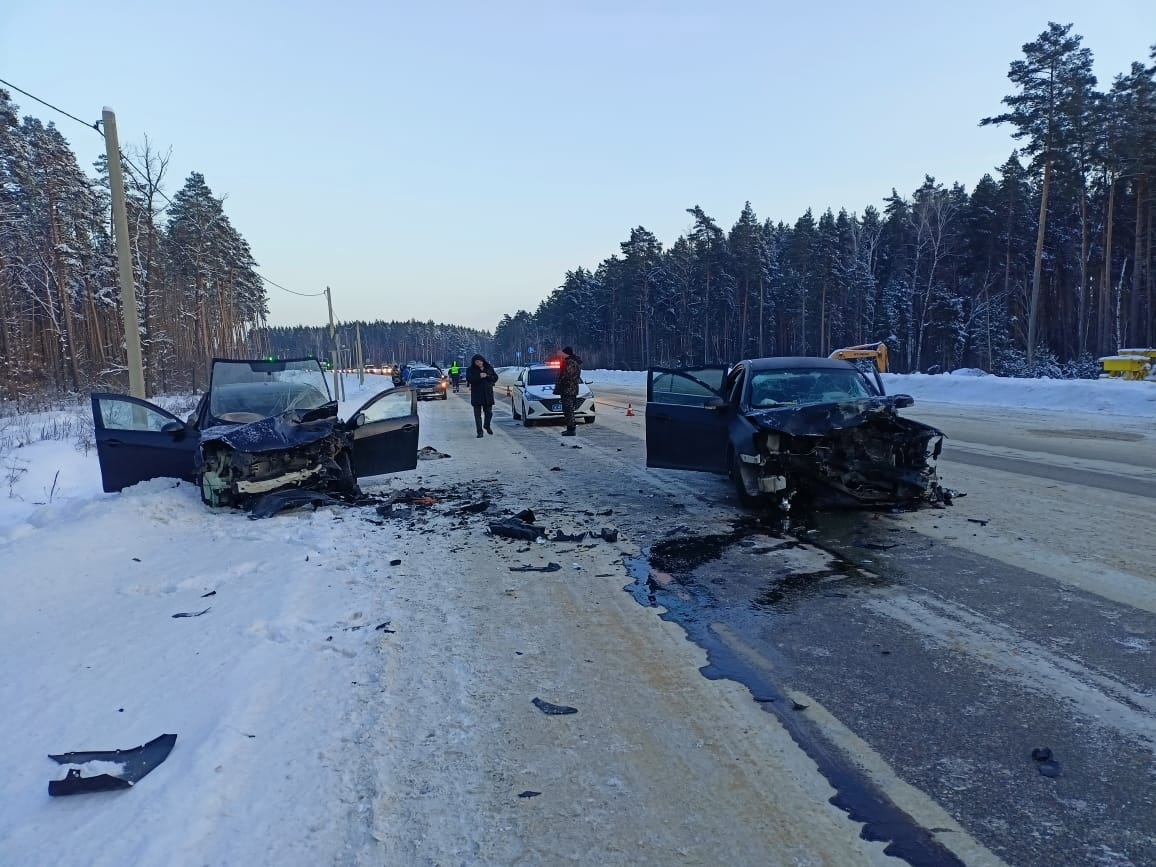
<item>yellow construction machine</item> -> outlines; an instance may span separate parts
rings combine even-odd
[[[878,372],[883,373],[888,372],[888,350],[886,344],[882,342],[867,344],[837,349],[830,353],[829,358],[847,360],[854,362],[865,359],[872,360]]]
[[[1117,378],[1136,381],[1147,379],[1151,380],[1156,379],[1156,348],[1126,348],[1118,350],[1116,355],[1104,357],[1097,359],[1103,368],[1102,378]]]

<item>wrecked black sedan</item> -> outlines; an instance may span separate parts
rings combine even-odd
[[[897,411],[914,403],[908,395],[886,396],[879,375],[870,376],[846,361],[806,357],[781,357],[742,361],[731,368],[649,369],[645,422],[647,467],[703,471],[729,475],[743,504],[770,502],[787,510],[795,500],[820,509],[883,506],[912,506],[937,500],[941,496],[936,467],[944,434],[931,426],[901,417]]]
[[[115,492],[149,478],[172,477],[196,483],[206,505],[248,508],[266,494],[296,490],[351,496],[358,494],[357,479],[416,468],[419,427],[415,395],[410,388],[394,388],[377,394],[347,420],[340,419],[323,370],[315,358],[247,360],[215,359],[212,364],[209,389],[201,398],[194,413],[185,421],[151,403],[124,394],[96,393],[91,396],[97,453],[105,492]]]

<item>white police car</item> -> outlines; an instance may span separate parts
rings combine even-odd
[[[553,392],[560,366],[558,361],[531,365],[520,370],[511,388],[511,410],[514,419],[522,421],[525,426],[529,427],[538,422],[555,421],[564,421],[561,398]],[[595,422],[595,407],[594,396],[585,381],[580,383],[575,412],[575,420],[589,424]]]

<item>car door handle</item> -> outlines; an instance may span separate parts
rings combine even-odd
[[[411,431],[417,429],[418,425],[410,423],[402,426],[401,430],[406,431]]]
[[[124,445],[124,441],[117,439],[105,439],[104,444],[108,446],[120,446]]]

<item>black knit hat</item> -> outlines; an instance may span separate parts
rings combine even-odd
[[[572,347],[567,346],[562,349],[563,354],[568,355],[573,355],[574,351]]]

